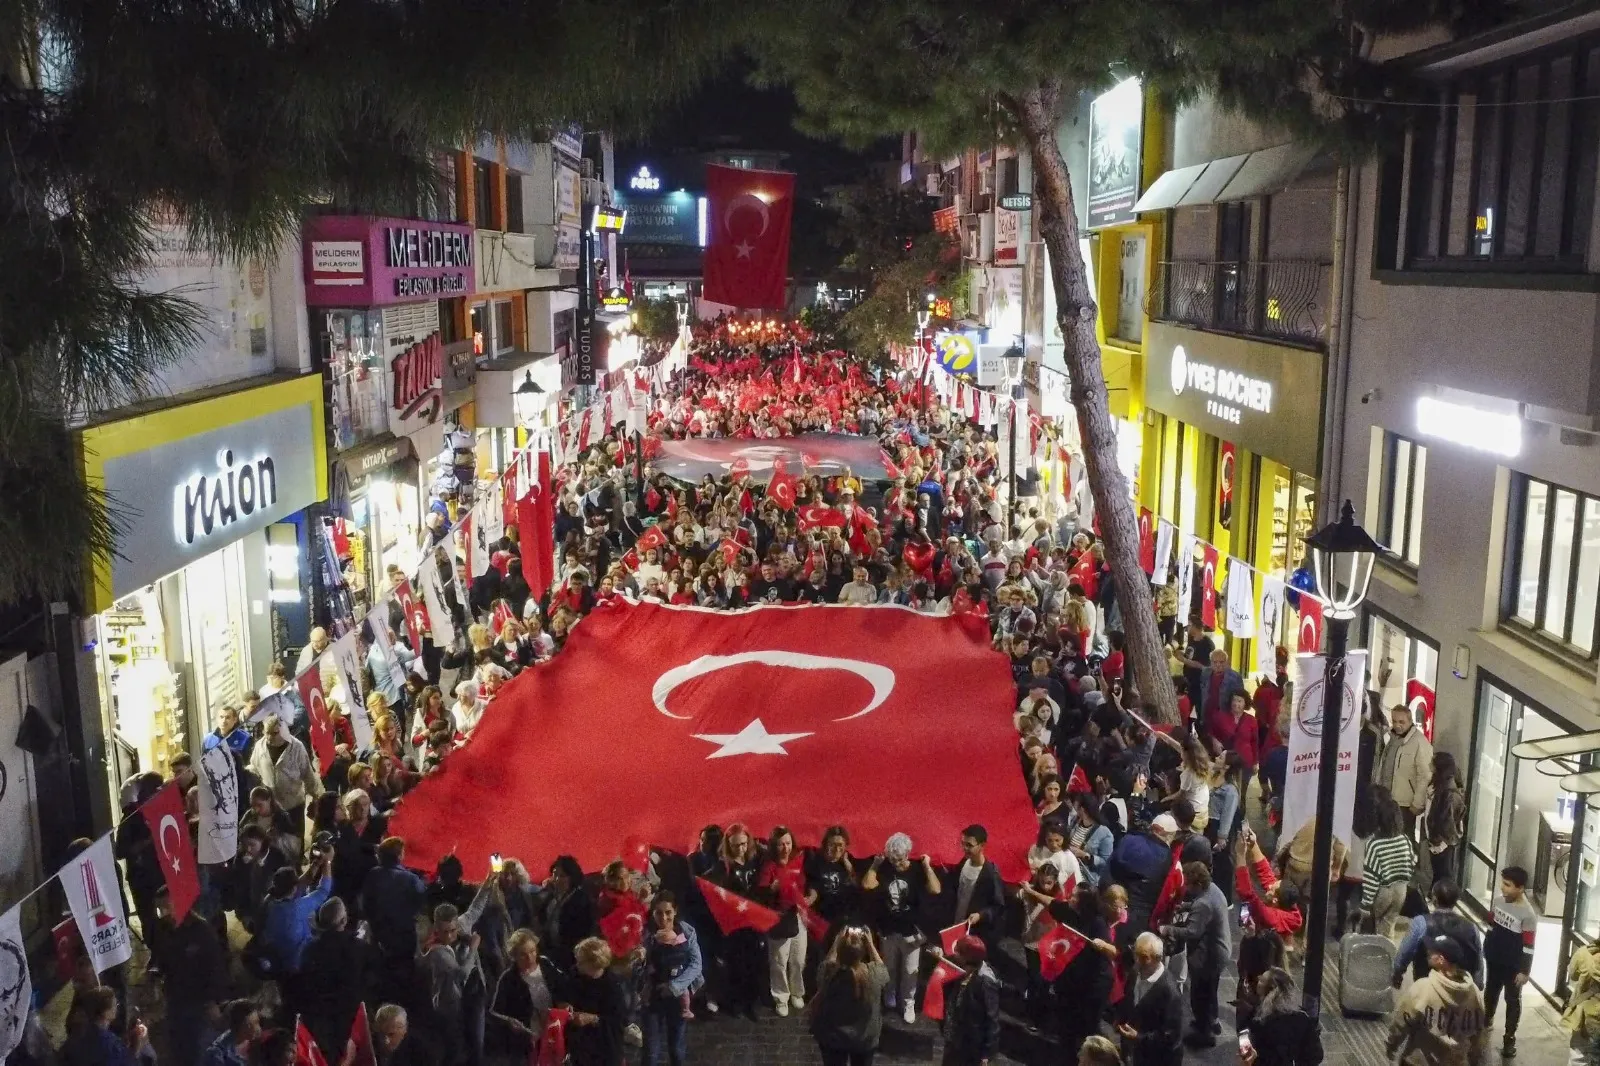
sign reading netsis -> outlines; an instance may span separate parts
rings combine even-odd
[[[1151,322],[1146,350],[1146,406],[1251,451],[1274,459],[1296,470],[1315,471],[1320,460],[1323,354]]]

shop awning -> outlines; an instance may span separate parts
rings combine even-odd
[[[1233,178],[1222,190],[1217,198],[1219,202],[1235,201],[1278,192],[1290,186],[1315,163],[1326,162],[1326,157],[1320,160],[1318,146],[1301,140],[1251,153]]]
[[[1168,171],[1155,181],[1134,206],[1136,212],[1163,210],[1174,207],[1238,201],[1280,191],[1290,185],[1322,158],[1316,146],[1309,142],[1297,141],[1241,155],[1231,156]]]
[[[1577,765],[1576,760],[1584,755],[1600,753],[1600,730],[1520,742],[1511,749],[1512,756],[1520,760],[1534,761],[1537,771],[1549,777],[1561,777],[1558,786],[1561,790],[1579,795],[1600,794],[1600,770],[1592,769],[1574,771]]]
[[[1135,204],[1133,210],[1138,213],[1168,209],[1177,206],[1182,198],[1205,169],[1207,164],[1198,164],[1193,166],[1169,170],[1156,179]]]

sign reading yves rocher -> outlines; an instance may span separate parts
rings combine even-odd
[[[307,303],[312,306],[378,306],[471,294],[475,289],[475,241],[471,227],[452,223],[359,216],[322,216],[307,221],[304,236]]]

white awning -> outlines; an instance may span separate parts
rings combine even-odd
[[[1163,210],[1177,206],[1194,182],[1206,168],[1206,163],[1167,171],[1157,178],[1133,206],[1136,213]]]
[[[1211,204],[1219,201],[1221,191],[1234,177],[1249,157],[1245,154],[1214,160],[1206,164],[1204,170],[1178,202],[1178,206],[1189,206]]]
[[[1310,142],[1292,142],[1270,148],[1167,171],[1154,182],[1134,206],[1135,212],[1157,211],[1175,207],[1239,201],[1280,191],[1292,184],[1308,169],[1321,160],[1317,147]]]
[[[1312,143],[1303,141],[1289,143],[1251,153],[1237,173],[1221,191],[1217,198],[1219,202],[1236,201],[1280,191],[1293,184],[1318,156],[1318,147]]]

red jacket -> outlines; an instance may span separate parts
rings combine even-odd
[[[1257,721],[1248,711],[1235,720],[1232,714],[1223,709],[1213,709],[1206,717],[1205,730],[1228,750],[1238,753],[1243,760],[1246,768],[1252,768],[1258,764],[1258,746]]]
[[[1251,868],[1241,864],[1235,871],[1237,897],[1249,906],[1252,918],[1257,925],[1268,927],[1287,938],[1299,931],[1303,922],[1300,912],[1293,908],[1285,909],[1272,906],[1261,899],[1257,894],[1251,879]],[[1263,858],[1252,863],[1255,875],[1260,881],[1263,891],[1270,891],[1278,882],[1269,861]]]

